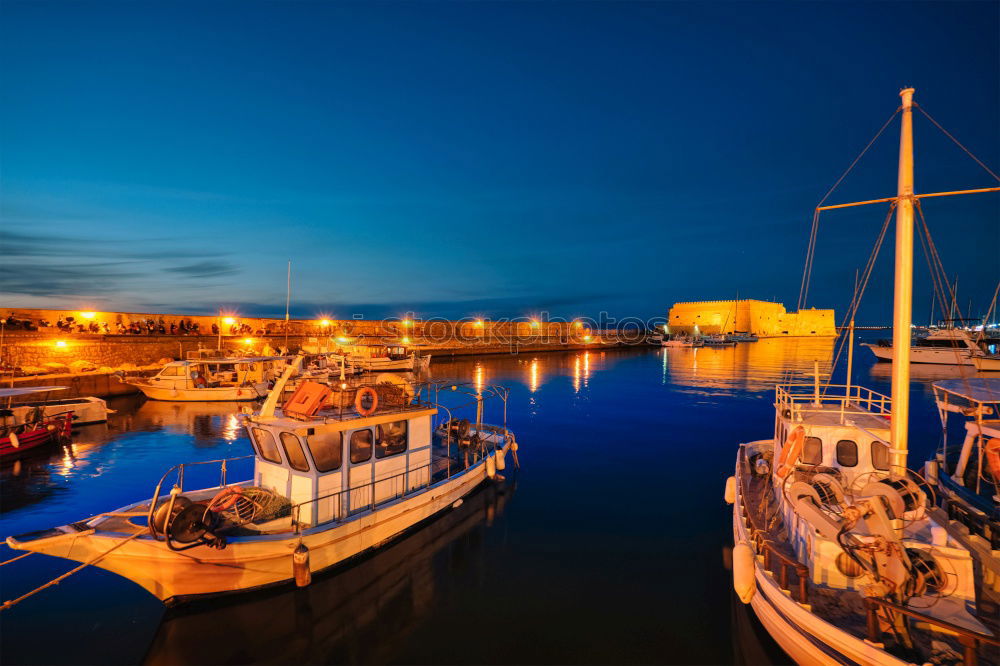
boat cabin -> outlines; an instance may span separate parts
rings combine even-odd
[[[891,401],[889,397],[858,386],[826,385],[819,387],[813,383],[777,385],[776,390],[776,407],[773,472],[777,486],[784,483],[784,476],[778,478],[780,460],[790,455],[783,450],[794,442],[799,455],[789,462],[797,476],[808,478],[817,473],[825,473],[834,477],[845,489],[851,487],[861,477],[866,477],[859,484],[888,474],[890,468],[889,443]],[[802,432],[793,438],[793,434],[800,428]]]
[[[149,383],[154,387],[169,389],[184,389],[211,388],[227,386],[239,386],[270,381],[276,378],[279,371],[275,364],[283,359],[272,357],[249,357],[237,359],[213,359],[174,361],[164,366],[157,375],[149,378]]]
[[[369,417],[330,408],[329,403],[309,418],[293,418],[289,412],[276,411],[274,417],[249,416],[246,424],[255,452],[254,485],[269,489],[289,499],[293,505],[304,503],[292,517],[302,527],[313,526],[368,510],[430,484],[432,474],[432,420],[438,409],[433,407],[408,404],[378,409]]]

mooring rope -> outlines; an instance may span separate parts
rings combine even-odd
[[[13,558],[0,563],[0,566],[3,566],[7,564],[11,563],[29,556],[36,553],[32,552],[28,552]]]
[[[24,600],[50,587],[58,584],[67,578],[87,567],[95,564],[115,550],[145,533],[143,530],[128,537],[93,559],[80,565],[69,571],[30,591],[12,600],[6,601],[0,607],[0,612],[9,609]],[[31,553],[26,553],[23,557]]]

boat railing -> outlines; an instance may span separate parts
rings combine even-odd
[[[794,572],[798,580],[797,585],[798,602],[808,604],[808,589],[809,571],[808,566],[784,552],[772,541],[768,538],[768,531],[757,523],[756,516],[748,508],[746,500],[749,496],[749,483],[746,476],[750,473],[750,467],[746,460],[742,447],[739,452],[739,462],[743,469],[741,476],[741,492],[743,499],[741,503],[742,515],[750,528],[749,533],[754,546],[755,552],[763,556],[763,568],[772,573],[777,566],[777,581],[781,588],[791,593],[789,572]]]
[[[242,460],[253,459],[255,455],[251,455],[205,461],[198,461],[182,463],[171,467],[162,475],[155,488],[148,512],[148,523],[150,531],[153,537],[159,540],[164,536],[158,533],[154,518],[163,485],[172,474],[176,473],[176,480],[169,493],[169,505],[166,516],[172,515],[173,505],[176,499],[184,490],[185,471],[189,468],[219,464],[220,477],[219,488],[227,486],[228,468],[230,463]]]
[[[791,383],[776,385],[776,407],[783,413],[788,409],[790,414],[794,412],[822,411],[824,407],[835,406],[843,410],[854,406],[862,408],[871,413],[890,416],[892,409],[891,397],[858,385],[826,384],[817,387],[816,383]]]
[[[1000,647],[1000,640],[990,635],[980,633],[938,618],[933,617],[925,614],[880,598],[866,597],[864,601],[866,610],[866,626],[867,640],[872,643],[880,644],[882,636],[882,623],[879,616],[879,609],[882,608],[890,612],[899,613],[917,621],[939,628],[945,632],[956,635],[963,648],[963,658],[962,662],[964,666],[975,666],[978,662],[978,651],[981,646],[986,645]]]

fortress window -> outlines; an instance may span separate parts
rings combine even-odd
[[[853,467],[857,465],[858,461],[858,448],[856,442],[849,440],[839,440],[836,445],[837,463],[843,467]]]

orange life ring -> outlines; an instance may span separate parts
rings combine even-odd
[[[804,427],[800,425],[795,428],[787,438],[784,444],[778,461],[778,465],[776,473],[778,477],[784,479],[793,468],[795,463],[798,459],[805,439],[805,431]]]
[[[361,416],[366,417],[374,414],[378,406],[378,393],[371,387],[362,387],[357,394],[354,404],[356,412]],[[367,395],[371,395],[371,405],[367,410],[363,406],[363,398]]]
[[[226,510],[232,507],[242,494],[242,488],[235,486],[229,486],[219,491],[208,504],[208,508],[217,512]]]
[[[1000,481],[1000,438],[991,438],[985,444],[983,448],[986,460],[987,468],[990,472],[995,482]]]

